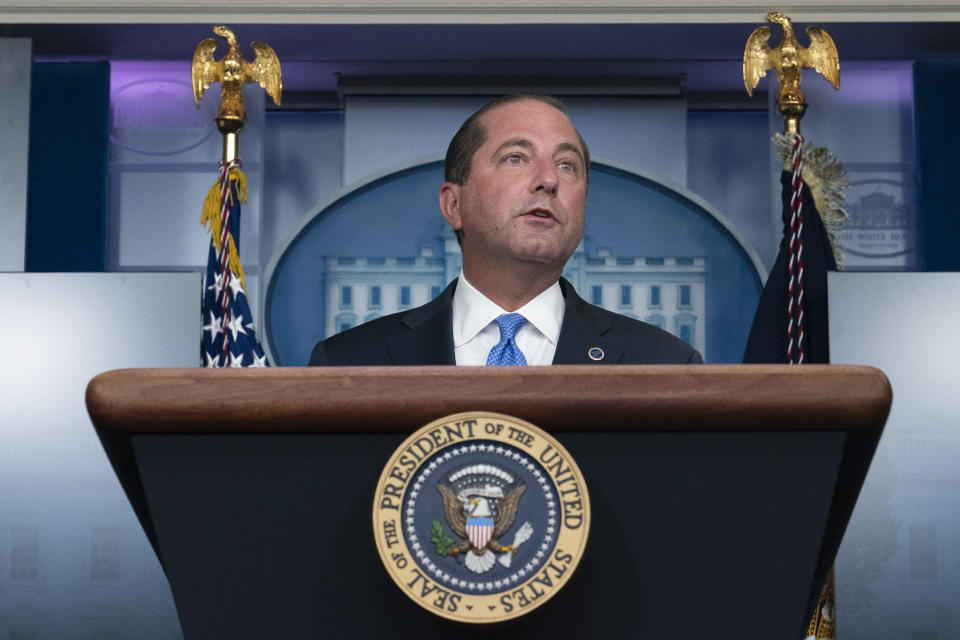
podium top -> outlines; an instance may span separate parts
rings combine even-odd
[[[96,376],[87,387],[87,407],[97,429],[117,433],[259,433],[388,432],[409,431],[442,416],[468,410],[489,410],[510,414],[557,431],[669,431],[832,430],[881,429],[891,406],[892,392],[886,376],[878,369],[862,366],[834,365],[777,365],[569,366],[539,367],[374,367],[231,369],[131,369],[110,371]]]

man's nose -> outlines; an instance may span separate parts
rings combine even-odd
[[[558,170],[551,158],[550,160],[540,161],[537,163],[532,185],[532,191],[544,191],[552,195],[556,194],[559,181]]]

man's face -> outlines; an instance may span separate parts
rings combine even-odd
[[[587,175],[578,135],[567,117],[553,106],[534,100],[523,100],[506,104],[484,115],[482,121],[487,135],[484,143],[473,156],[470,174],[464,186],[445,183],[441,189],[440,200],[444,216],[455,230],[462,230],[461,239],[465,267],[496,269],[517,261],[541,263],[559,271],[576,248],[583,234]]]

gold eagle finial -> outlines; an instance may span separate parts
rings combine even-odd
[[[199,102],[205,90],[215,81],[221,84],[222,101],[216,117],[222,133],[225,127],[234,132],[239,131],[246,119],[243,102],[243,84],[256,82],[263,88],[276,104],[280,105],[282,88],[280,64],[275,52],[268,44],[258,41],[250,42],[256,56],[253,62],[246,61],[240,52],[235,35],[228,27],[220,25],[213,28],[214,33],[227,41],[227,52],[221,60],[215,60],[214,53],[218,41],[211,37],[199,43],[194,52],[192,67],[192,81],[195,104],[199,107]]]
[[[804,68],[813,68],[822,75],[835,89],[839,89],[839,62],[836,47],[831,37],[819,27],[807,27],[805,31],[810,39],[810,45],[807,49],[800,45],[793,30],[790,19],[782,13],[772,12],[767,15],[768,21],[780,24],[783,30],[783,37],[779,46],[773,50],[767,46],[771,33],[769,26],[762,26],[753,31],[746,44],[743,61],[743,71],[745,86],[749,96],[769,68],[776,71],[780,86],[777,103],[786,121],[788,131],[797,131],[799,119],[803,116],[806,106],[801,87],[801,73]]]

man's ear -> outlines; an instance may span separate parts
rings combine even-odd
[[[439,197],[439,204],[442,215],[454,231],[459,231],[462,226],[462,221],[460,213],[460,198],[462,187],[454,183],[448,182],[444,182],[440,188]]]

